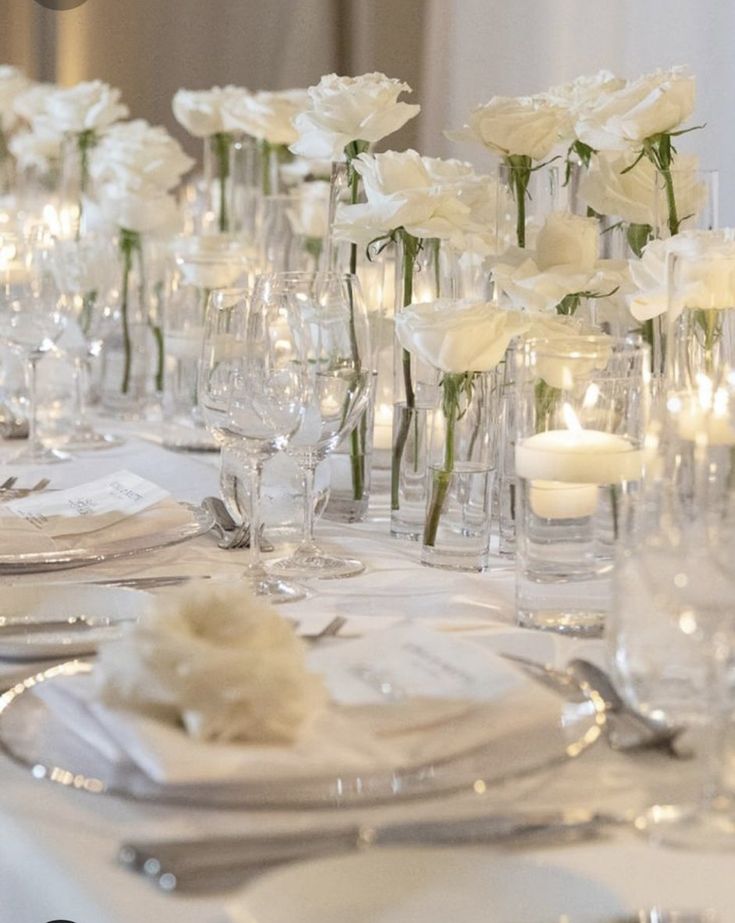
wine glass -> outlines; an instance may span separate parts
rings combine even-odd
[[[305,338],[302,320],[292,303],[267,299],[251,300],[245,289],[225,289],[212,292],[208,305],[198,385],[199,400],[204,421],[216,441],[238,455],[250,485],[248,518],[250,533],[250,560],[245,576],[251,582],[254,592],[275,602],[295,601],[307,595],[303,588],[267,573],[260,560],[260,494],[263,462],[284,448],[299,427],[307,404],[309,383],[306,368]]]
[[[74,450],[102,449],[121,445],[125,440],[112,434],[99,432],[89,421],[87,410],[88,376],[90,360],[99,356],[102,346],[99,322],[108,304],[109,295],[115,284],[114,275],[118,264],[117,249],[112,238],[88,233],[79,239],[56,240],[54,248],[54,271],[58,286],[65,299],[69,315],[67,328],[60,344],[72,360],[74,376],[74,408],[71,429],[63,441],[63,447]]]
[[[314,541],[314,477],[316,467],[354,426],[367,405],[372,371],[369,348],[368,317],[356,277],[331,272],[321,273],[290,272],[262,276],[255,287],[253,305],[288,306],[289,310],[298,311],[304,322],[307,350],[307,365],[310,382],[309,399],[301,426],[286,446],[286,452],[296,460],[302,472],[304,489],[304,528],[302,542],[293,554],[272,564],[270,573],[327,578],[351,576],[364,571],[364,564],[359,560],[325,552]]]
[[[52,270],[53,240],[37,228],[25,235],[6,233],[0,234],[0,334],[26,361],[28,372],[29,396],[29,439],[27,447],[12,459],[13,463],[32,464],[48,464],[66,461],[70,458],[68,454],[46,446],[40,440],[37,427],[37,364],[52,349],[64,330],[66,317],[62,309]]]

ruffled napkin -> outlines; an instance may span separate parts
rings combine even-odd
[[[111,542],[125,542],[184,526],[191,521],[191,512],[171,498],[165,490],[129,472],[122,471],[96,481],[65,490],[42,493],[0,505],[0,556],[68,551],[81,547],[92,551]]]
[[[124,639],[106,645],[94,674],[39,684],[33,691],[44,700],[52,716],[108,766],[134,766],[158,783],[170,785],[264,782],[280,779],[405,768],[467,752],[487,744],[500,762],[519,760],[540,728],[553,752],[562,752],[559,697],[530,681],[509,664],[471,641],[450,638],[414,625],[393,628],[356,641],[314,647],[308,654],[283,620],[239,587],[226,591],[207,587],[181,607],[181,593],[132,628]]]

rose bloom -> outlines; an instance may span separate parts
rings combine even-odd
[[[19,95],[27,89],[31,82],[18,68],[8,65],[0,65],[0,130],[4,132],[11,131],[17,121],[17,115],[14,109],[14,104]]]
[[[223,107],[223,118],[225,126],[228,130],[237,130],[257,139],[276,145],[289,145],[297,139],[298,133],[292,123],[293,118],[309,106],[309,97],[306,90],[294,89],[282,91],[239,95],[226,100]]]
[[[440,371],[447,373],[457,373],[489,371],[501,361],[511,340],[528,328],[528,322],[521,312],[506,310],[485,302],[439,300],[408,305],[395,318],[396,335],[402,347]]]
[[[356,77],[345,77],[334,74],[324,76],[317,85],[309,88],[310,108],[294,117],[294,125],[299,137],[291,146],[292,152],[305,158],[339,160],[343,159],[345,147],[353,141],[376,143],[399,129],[420,111],[420,106],[408,104],[397,99],[401,94],[412,92],[409,85],[380,73],[371,73]]]
[[[636,320],[644,321],[665,313],[670,306],[675,313],[686,307],[705,309],[723,309],[735,306],[735,240],[731,239],[728,231],[689,230],[663,240],[652,240],[645,248],[641,259],[629,261],[631,275],[638,290],[628,298],[631,313]],[[682,258],[669,295],[668,276],[669,258],[672,254]]]
[[[109,183],[126,187],[135,192],[143,193],[148,189],[154,194],[168,191],[177,185],[182,175],[193,165],[194,161],[186,155],[180,145],[164,128],[152,126],[143,119],[118,124],[107,132],[93,150],[90,160],[90,175],[101,185]]]
[[[640,146],[643,141],[658,134],[675,130],[692,114],[695,102],[695,78],[687,73],[684,68],[677,67],[667,71],[659,71],[639,78],[617,91],[603,95],[597,105],[586,111],[576,125],[577,138],[596,150],[623,150]]]
[[[335,232],[338,237],[364,244],[401,227],[414,237],[447,240],[459,249],[466,249],[474,237],[480,238],[487,230],[480,220],[479,210],[484,203],[480,186],[484,184],[486,198],[490,195],[488,178],[478,177],[471,165],[460,161],[423,157],[413,150],[402,152],[388,152],[372,155],[363,153],[353,161],[354,168],[362,178],[367,202],[355,205],[341,205],[338,209]]]
[[[599,250],[599,233],[597,219],[584,217],[564,212],[558,212],[548,216],[537,237],[536,246],[536,262],[541,271],[554,266],[567,265],[580,270],[592,270],[597,262]]]
[[[179,123],[194,137],[205,138],[228,130],[225,124],[224,111],[225,104],[239,100],[250,94],[246,89],[233,86],[220,87],[216,86],[207,90],[194,90],[180,89],[175,94],[172,103],[173,114]]]
[[[468,125],[459,131],[446,133],[453,140],[479,142],[492,152],[502,157],[513,155],[524,155],[538,161],[547,157],[558,142],[571,133],[571,121],[567,108],[553,103],[541,96],[531,97],[494,97],[488,103],[478,107],[471,114]]]
[[[36,123],[62,134],[79,134],[86,131],[102,131],[128,116],[128,108],[120,102],[120,91],[99,80],[83,82],[67,88],[55,88],[46,95],[43,110],[36,115]]]
[[[579,76],[569,83],[552,87],[544,93],[538,95],[554,105],[569,109],[573,116],[578,117],[589,108],[595,105],[603,94],[620,90],[627,84],[624,79],[615,77],[610,71],[602,70],[596,74]]]
[[[53,163],[57,162],[61,155],[61,137],[56,134],[49,134],[40,129],[36,131],[28,131],[16,132],[9,140],[8,147],[21,170],[30,169],[35,169],[42,172],[48,171]]]
[[[140,233],[174,233],[180,224],[180,216],[175,197],[162,191],[155,193],[150,190],[136,192],[122,184],[109,181],[96,189],[96,201],[104,221],[121,228]]]
[[[667,215],[665,198],[660,178],[653,164],[646,158],[641,159],[629,172],[624,172],[633,162],[637,155],[630,153],[600,152],[592,161],[588,170],[584,171],[580,180],[579,193],[582,200],[599,214],[614,216],[628,222],[656,227],[664,222]],[[677,211],[682,218],[695,218],[706,199],[706,186],[697,180],[698,158],[694,155],[678,155],[672,173]]]
[[[29,125],[33,126],[38,117],[45,111],[46,101],[49,96],[59,88],[53,83],[37,83],[29,86],[17,95],[13,102],[13,111]]]

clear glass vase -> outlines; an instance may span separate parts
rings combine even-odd
[[[422,539],[422,564],[459,571],[483,571],[488,566],[493,470],[491,411],[494,391],[494,373],[444,374],[440,386],[442,394],[441,406],[432,415],[426,513]]]
[[[90,212],[94,207],[91,201],[91,181],[89,173],[89,159],[91,151],[97,141],[96,134],[90,130],[80,133],[67,134],[62,141],[58,175],[59,181],[58,202],[56,219],[58,235],[63,238],[81,237],[90,223]]]
[[[232,134],[227,132],[218,132],[203,139],[203,162],[205,195],[203,229],[207,232],[229,233],[232,228],[233,191],[231,161],[234,138]]]
[[[165,255],[160,243],[146,240],[140,234],[122,229],[118,239],[120,285],[114,290],[103,321],[98,326],[101,344],[101,402],[106,411],[133,418],[144,416],[160,402],[164,386],[164,336],[163,325],[166,279]]]
[[[498,166],[497,211],[497,227],[498,239],[496,250],[500,254],[510,247],[534,248],[536,236],[548,214],[559,209],[561,182],[558,166],[546,164],[527,172],[532,164],[529,158],[520,158],[521,162],[512,165],[506,162]]]
[[[416,358],[394,341],[394,409],[391,457],[391,535],[418,541],[422,536],[426,504],[429,416],[438,401],[438,371]],[[457,296],[456,258],[435,239],[420,240],[401,230],[397,236],[395,272],[396,314],[409,304]]]

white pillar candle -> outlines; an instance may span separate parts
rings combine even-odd
[[[518,476],[530,480],[560,481],[565,483],[602,485],[637,480],[642,476],[643,454],[627,438],[601,431],[578,429],[544,431],[529,437],[516,446],[516,472]]]
[[[374,433],[374,448],[380,450],[390,450],[392,445],[393,410],[391,405],[382,403],[377,405],[375,410]]]
[[[593,515],[597,509],[598,489],[597,484],[574,484],[555,481],[535,480],[530,482],[529,499],[532,512],[540,518],[553,519],[569,519],[587,517]]]

